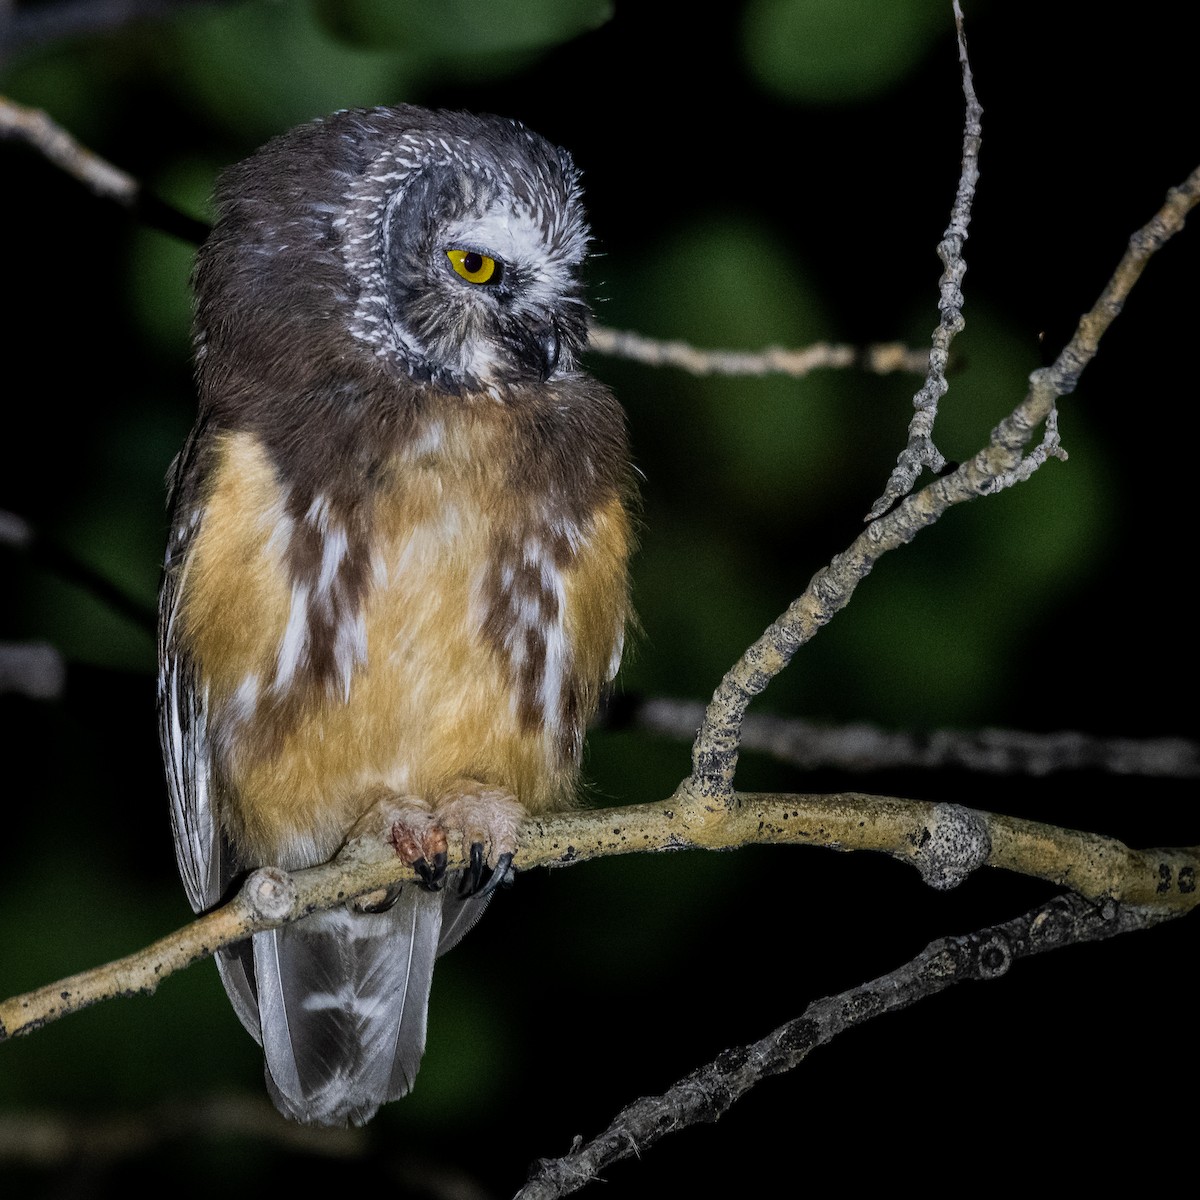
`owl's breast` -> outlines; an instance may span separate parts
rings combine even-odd
[[[299,505],[252,434],[227,434],[188,569],[184,608],[225,779],[222,820],[247,859],[304,860],[326,858],[361,811],[363,794],[380,786],[428,798],[451,780],[464,776],[505,786],[532,812],[571,802],[583,731],[618,652],[627,610],[625,568],[630,533],[619,497],[569,519],[543,496],[521,488],[501,431],[467,412],[460,420],[438,418],[396,451],[369,502],[346,508],[321,493]]]

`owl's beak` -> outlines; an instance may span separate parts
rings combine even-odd
[[[559,362],[561,350],[561,340],[557,326],[552,324],[546,330],[541,339],[541,345],[543,356],[543,381],[549,378],[555,371]]]
[[[523,349],[522,357],[527,368],[544,382],[554,373],[560,360],[562,344],[560,332],[555,322],[550,321],[533,327]]]

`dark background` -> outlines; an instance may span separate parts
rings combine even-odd
[[[950,7],[939,0],[763,3],[692,7],[626,3],[283,3],[161,6],[158,18],[59,37],[65,4],[16,4],[1,29],[0,92],[45,110],[88,145],[199,217],[215,171],[290,124],[347,104],[408,101],[513,114],[570,149],[583,169],[596,241],[592,286],[603,323],[713,347],[902,340],[925,346],[936,319],[937,256],[958,176],[963,106]],[[106,1195],[167,1180],[177,1195],[263,1186],[297,1170],[317,1188],[443,1195],[447,1179],[495,1197],[512,1194],[532,1161],[599,1132],[623,1104],[664,1087],[725,1048],[760,1038],[809,1002],[894,968],[933,938],[1017,915],[1052,890],[993,871],[939,895],[893,860],[796,848],[630,858],[523,876],[436,974],[427,1055],[415,1094],[380,1114],[354,1160],[328,1159],[252,1137],[189,1136],[110,1164],[78,1151],[51,1168],[0,1164],[13,1195]],[[770,687],[755,711],[917,730],[990,726],[1122,736],[1195,736],[1191,522],[1196,425],[1197,231],[1190,228],[1156,256],[1061,416],[1069,463],[1051,463],[1022,487],[956,511],[879,566],[849,606]],[[808,1187],[814,1170],[863,1189],[902,1177],[946,1188],[1038,1178],[1105,1186],[1121,1162],[1171,1163],[1192,1149],[1197,1046],[1194,920],[1025,963],[996,983],[967,986],[850,1035],[751,1096],[715,1127],[684,1132],[607,1173],[610,1195],[711,1194]],[[1027,372],[1053,357],[1108,278],[1128,239],[1197,164],[1194,44],[1158,9],[1019,1],[967,5],[972,65],[985,112],[981,183],[967,247],[966,316],[937,438],[948,458],[964,459],[1022,396]],[[165,535],[161,477],[191,422],[187,276],[193,247],[141,225],[18,146],[0,145],[6,308],[0,503],[149,610]],[[705,698],[747,644],[857,531],[902,445],[915,380],[840,372],[787,380],[705,380],[593,357],[626,406],[644,487],[644,534],[634,580],[644,631],[623,674],[622,695]],[[0,696],[5,834],[0,840],[0,993],[13,994],[142,946],[190,916],[175,874],[154,730],[152,632],[45,562],[0,547],[0,640],[48,639],[68,656],[68,687],[56,703]],[[0,1048],[0,1115],[135,1116],[228,1093],[261,1096],[260,1059],[204,963],[145,998],[109,1003]],[[1083,774],[1003,780],[957,773],[793,771],[747,754],[737,777],[743,790],[860,790],[969,804],[1104,833],[1141,846],[1197,843],[1195,784]],[[611,728],[591,737],[587,768],[596,804],[646,803],[667,796],[688,769],[687,743]]]

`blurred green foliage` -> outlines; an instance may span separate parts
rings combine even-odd
[[[819,105],[867,101],[887,92],[921,65],[922,60],[945,31],[947,6],[942,0],[859,0],[855,4],[839,0],[755,0],[747,6],[744,43],[747,60],[756,77],[767,87],[790,100]]]

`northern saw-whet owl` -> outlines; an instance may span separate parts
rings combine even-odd
[[[223,174],[215,191],[216,224],[199,253],[194,276],[198,420],[169,477],[172,522],[160,608],[160,721],[178,862],[194,910],[216,906],[250,868],[271,864],[294,870],[328,860],[352,833],[387,838],[423,881],[265,933],[218,953],[218,969],[238,1017],[264,1048],[267,1088],[284,1115],[315,1124],[365,1123],[382,1103],[409,1092],[422,1055],[434,958],[463,937],[510,866],[521,818],[573,804],[585,727],[618,666],[628,617],[631,479],[623,414],[607,389],[579,370],[590,317],[578,274],[589,242],[577,172],[569,155],[512,120],[400,106],[341,112],[284,134]],[[470,866],[447,875],[446,850],[459,844]]]

